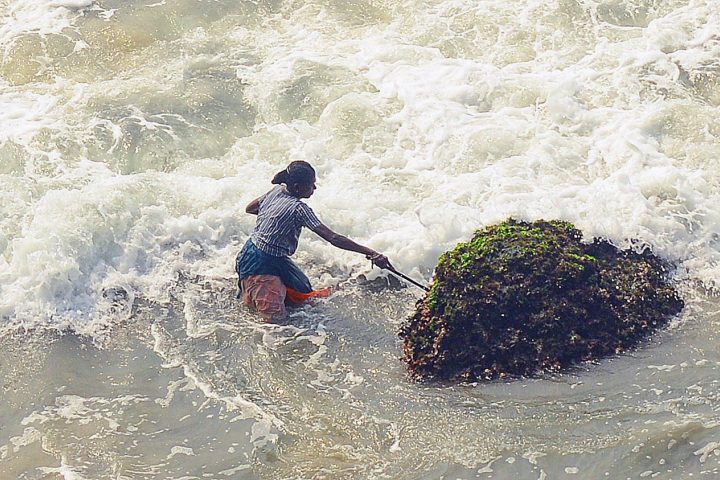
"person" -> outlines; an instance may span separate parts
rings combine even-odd
[[[309,279],[290,258],[296,250],[302,227],[308,228],[337,248],[363,254],[380,268],[393,268],[386,256],[333,231],[321,222],[310,207],[301,200],[311,197],[316,189],[316,174],[312,166],[304,161],[292,161],[286,168],[275,175],[270,183],[277,185],[263,195],[251,201],[246,207],[246,212],[257,216],[256,226],[235,260],[240,294],[245,304],[257,310],[267,322],[285,315],[285,303],[297,304],[309,298],[329,296],[329,289],[313,290]]]

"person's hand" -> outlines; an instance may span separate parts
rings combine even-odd
[[[377,252],[373,253],[375,254],[370,254],[365,257],[371,260],[372,264],[377,266],[382,269],[387,269],[393,271],[394,269],[388,258],[384,255]]]

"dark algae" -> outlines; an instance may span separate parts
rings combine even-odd
[[[413,378],[459,381],[473,381],[536,375],[540,373],[561,371],[580,362],[594,360],[626,351],[682,310],[683,302],[669,281],[667,264],[645,247],[640,253],[632,249],[620,250],[606,240],[596,239],[591,244],[581,243],[582,233],[567,222],[542,220],[529,223],[511,220],[477,231],[469,242],[460,244],[440,257],[430,292],[416,304],[416,311],[401,328],[400,335],[404,340],[404,359]]]

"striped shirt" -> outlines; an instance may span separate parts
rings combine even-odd
[[[322,224],[311,208],[298,198],[289,194],[284,186],[276,186],[260,198],[256,225],[251,237],[254,244],[262,251],[270,255],[281,257],[290,256],[296,251],[301,230],[303,226],[313,230]]]

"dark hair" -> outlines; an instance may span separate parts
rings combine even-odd
[[[288,186],[296,184],[311,183],[315,178],[315,171],[309,163],[304,161],[294,161],[289,164],[287,168],[275,174],[271,182],[273,184],[284,184]]]

